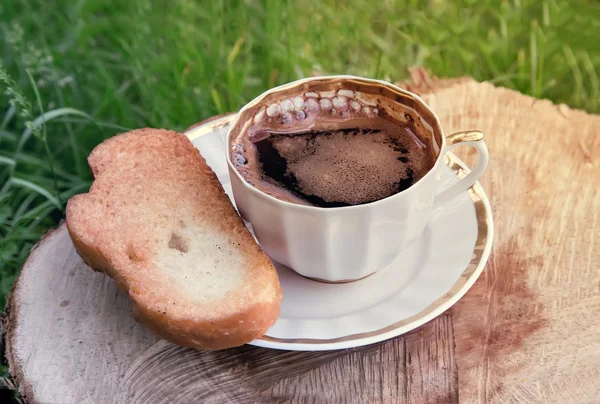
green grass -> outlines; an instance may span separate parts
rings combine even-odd
[[[523,0],[519,1],[320,1],[202,1],[194,0],[141,2],[109,0],[48,1],[36,0],[13,0],[0,4],[0,60],[15,84],[0,80],[0,293],[0,309],[22,263],[44,230],[55,226],[63,216],[65,203],[71,195],[85,191],[92,182],[85,158],[97,143],[128,128],[151,126],[180,130],[210,115],[233,111],[271,86],[313,74],[347,73],[398,81],[407,78],[407,68],[421,65],[434,75],[446,77],[468,75],[535,96],[594,112],[600,111],[600,9],[596,1]]]

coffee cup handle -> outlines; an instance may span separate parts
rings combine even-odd
[[[457,183],[442,191],[436,195],[433,205],[433,210],[448,202],[460,194],[468,190],[481,176],[487,167],[489,159],[488,149],[483,139],[483,133],[479,131],[464,131],[454,133],[445,138],[447,145],[443,153],[445,154],[453,148],[460,145],[465,145],[473,147],[478,151],[478,160],[476,165],[466,177],[462,179]]]

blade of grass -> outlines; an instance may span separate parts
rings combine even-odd
[[[125,127],[117,124],[106,122],[102,122],[97,120],[93,120],[93,121],[81,119],[66,118],[62,118],[57,121],[59,123],[66,123],[64,122],[83,124],[92,124],[98,127],[102,128],[106,128],[115,129],[121,131],[130,131],[134,128]]]
[[[0,129],[0,140],[4,139],[9,141],[10,142],[14,142],[17,138],[18,137],[14,134],[3,129]]]
[[[222,104],[221,98],[218,92],[214,87],[211,92],[212,98],[215,105],[220,114],[226,113],[223,107],[223,102]]]
[[[15,166],[16,164],[16,160],[5,156],[0,156],[0,164],[10,166]]]
[[[537,25],[536,20],[532,24],[530,32],[530,62],[531,66],[530,77],[530,93],[534,96],[538,96],[538,88],[537,84],[538,66],[537,41],[535,29]]]
[[[54,167],[54,162],[52,154],[50,151],[47,139],[47,133],[46,122],[44,118],[44,110],[42,104],[41,97],[37,86],[34,79],[29,70],[26,70],[28,76],[31,84],[33,88],[41,115],[42,120],[41,121],[42,135],[40,140],[43,142],[44,147],[48,160],[50,168],[52,178],[55,190],[56,199],[62,211],[62,204],[60,200],[60,191],[59,187],[57,183],[57,178]]]
[[[46,163],[43,159],[38,158],[34,155],[21,153],[14,157],[15,163],[23,163],[27,164],[34,165],[41,169],[46,169]],[[55,167],[55,172],[57,176],[61,177],[66,180],[71,181],[75,181],[80,180],[78,176],[58,167]]]
[[[57,118],[70,115],[76,116],[80,116],[93,121],[93,117],[88,114],[84,112],[70,107],[61,108],[46,112],[37,117],[32,123],[31,127],[26,128],[23,132],[20,139],[17,147],[17,151],[21,150],[23,146],[31,136],[34,127],[40,127],[45,123]]]
[[[583,51],[581,57],[582,55],[582,64],[587,74],[591,86],[590,93],[588,97],[590,104],[588,107],[593,110],[597,109],[600,102],[600,82],[596,70],[589,54],[587,51]]]
[[[27,180],[16,177],[14,177],[9,181],[14,185],[28,189],[37,193],[44,197],[53,204],[60,210],[62,210],[61,204],[56,196],[52,195],[52,193],[44,188]]]
[[[29,207],[36,197],[36,194],[32,193],[30,193],[21,203],[16,211],[15,210],[13,222],[22,216]]]
[[[583,82],[583,75],[580,68],[575,55],[573,51],[570,46],[566,45],[567,46],[563,46],[563,51],[567,62],[571,70],[573,78],[575,82],[574,96],[578,102],[583,102],[585,92]]]
[[[3,118],[2,123],[0,126],[1,130],[2,129],[6,128],[9,122],[12,118],[14,115],[16,111],[16,109],[14,105],[10,105],[10,106],[7,111]]]

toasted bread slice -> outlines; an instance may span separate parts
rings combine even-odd
[[[282,296],[278,276],[272,264],[243,224],[214,174],[187,137],[172,131],[156,129],[139,129],[112,138],[95,147],[88,160],[95,178],[89,193],[73,196],[67,206],[67,227],[76,249],[89,266],[110,276],[128,293],[134,304],[134,316],[157,335],[174,343],[199,349],[214,350],[241,345],[263,335],[278,317]]]

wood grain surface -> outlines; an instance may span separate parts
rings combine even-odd
[[[364,348],[325,352],[288,352],[246,347],[216,352],[201,352],[176,346],[157,339],[132,319],[130,300],[108,278],[87,268],[76,254],[63,224],[45,236],[34,248],[13,289],[6,318],[6,344],[10,370],[29,403],[459,403],[600,403],[600,162],[599,117],[468,79],[431,80],[419,70],[414,70],[412,82],[402,85],[420,94],[439,115],[446,133],[476,128],[484,132],[490,152],[490,166],[481,181],[493,205],[496,232],[495,243],[488,266],[473,288],[448,312],[405,336]],[[465,153],[461,157],[472,163],[473,156]]]

